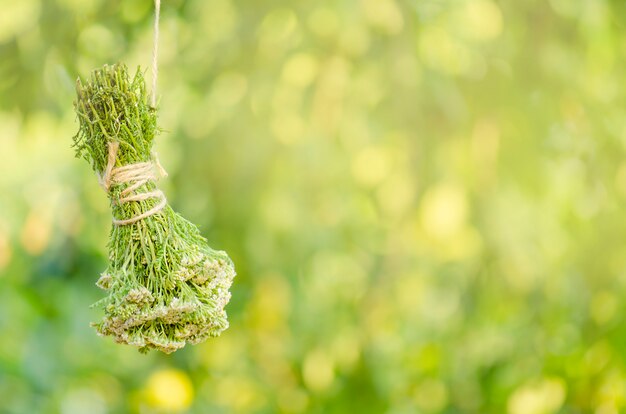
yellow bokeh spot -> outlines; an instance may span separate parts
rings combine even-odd
[[[321,7],[315,9],[310,15],[307,22],[312,31],[319,36],[330,36],[337,32],[340,24],[338,17],[332,9]]]
[[[481,250],[483,241],[480,233],[475,228],[468,226],[464,226],[460,230],[454,237],[445,239],[443,244],[436,247],[442,259],[453,260],[463,260],[475,256]]]
[[[334,378],[334,364],[327,354],[321,350],[315,350],[307,354],[304,360],[302,373],[304,381],[308,388],[314,391],[321,392],[326,390],[332,385]]]
[[[338,367],[349,370],[357,363],[361,353],[360,345],[358,335],[354,332],[346,332],[335,339],[332,345],[333,357],[336,362]]]
[[[591,374],[595,374],[602,371],[610,362],[612,358],[613,350],[608,342],[602,340],[592,345],[586,352],[584,356],[585,367],[587,372]]]
[[[4,269],[9,263],[11,259],[12,255],[12,250],[9,239],[8,234],[5,233],[1,225],[0,226],[0,270]]]
[[[15,2],[5,2],[0,15],[0,44],[26,31],[36,23],[41,10],[41,2],[37,0],[22,0]]]
[[[621,413],[625,404],[626,398],[626,394],[624,388],[625,379],[622,373],[615,369],[612,369],[601,378],[596,380],[596,391],[593,397],[593,402],[596,407],[596,413]]]
[[[304,87],[309,85],[314,79],[318,71],[318,63],[316,59],[309,54],[303,53],[298,53],[289,59],[283,68],[282,76],[285,81],[293,86]]]
[[[425,64],[434,69],[450,75],[455,75],[467,73],[471,70],[472,64],[472,55],[468,49],[450,36],[449,33],[438,26],[432,26],[424,29],[419,38],[418,44],[420,56]]]
[[[437,239],[447,239],[457,234],[464,226],[466,222],[468,211],[467,199],[462,189],[455,185],[449,184],[440,184],[429,190],[424,196],[420,213],[420,218],[422,227],[428,235]]]
[[[367,21],[374,27],[388,34],[396,34],[403,30],[404,22],[402,13],[394,0],[363,0],[363,7]]]
[[[465,7],[461,9],[458,19],[459,26],[464,30],[464,33],[468,38],[481,41],[486,41],[491,40],[497,37],[501,34],[503,26],[502,14],[498,6],[491,0],[472,0],[466,2]]]
[[[298,27],[298,20],[296,14],[290,9],[277,9],[272,11],[265,16],[259,28],[258,34],[259,40],[259,45],[263,51],[274,53],[278,49],[285,46],[291,38],[291,36]]]
[[[608,402],[599,405],[594,412],[594,414],[618,414],[621,412],[620,411],[617,406],[613,403]]]
[[[559,378],[544,378],[538,382],[524,385],[515,390],[508,401],[508,414],[549,414],[558,411],[564,402],[566,394],[566,387],[564,381]]]
[[[388,151],[383,148],[377,147],[367,147],[356,154],[352,161],[352,171],[353,175],[358,182],[365,186],[374,186],[381,182],[387,175],[391,166],[391,157]]]
[[[283,112],[281,113],[277,113],[273,118],[271,124],[271,129],[277,141],[283,144],[288,145],[296,144],[302,140],[306,130],[306,123],[297,113]]]
[[[99,57],[104,57],[118,53],[122,46],[121,39],[112,31],[107,26],[95,24],[84,29],[79,35],[78,42],[82,51],[87,55]]]
[[[21,233],[21,242],[25,250],[32,255],[40,255],[48,246],[51,238],[52,230],[52,224],[49,217],[42,211],[33,210],[27,217]]]
[[[188,376],[182,371],[171,369],[166,369],[155,372],[148,380],[145,390],[147,398],[150,404],[159,408],[172,411],[181,411],[187,409],[192,403],[194,396],[193,386]]]
[[[279,274],[269,274],[258,280],[256,289],[248,308],[254,325],[264,331],[273,330],[283,328],[286,324],[288,315],[291,308],[291,292],[290,287],[285,277]]]
[[[591,301],[590,308],[590,312],[593,319],[598,325],[603,325],[609,322],[615,315],[619,306],[618,298],[612,293],[607,291],[603,291],[594,294]]]
[[[617,191],[622,197],[626,198],[626,162],[622,162],[619,167],[616,174],[615,179],[615,186]]]

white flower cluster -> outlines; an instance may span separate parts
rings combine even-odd
[[[100,277],[96,283],[97,286],[105,290],[109,289],[111,288],[112,278],[111,274],[107,272],[102,272],[104,273],[101,273]]]
[[[126,296],[126,301],[140,305],[143,304],[148,304],[153,302],[154,298],[149,290],[142,286],[143,287],[135,288],[131,289]]]
[[[171,282],[178,294],[169,298],[160,292],[153,292],[148,288],[130,280],[132,274],[122,272],[116,275],[106,272],[102,274],[97,284],[102,288],[111,292],[105,310],[106,315],[100,323],[94,324],[100,335],[112,335],[117,342],[137,346],[141,350],[153,348],[169,353],[181,348],[187,343],[199,343],[208,337],[215,336],[228,327],[227,317],[224,309],[231,297],[229,290],[235,274],[232,264],[227,258],[214,256],[222,252],[216,252],[211,255],[190,256],[183,260],[179,269],[172,273]],[[119,287],[134,286],[121,295],[114,291]]]

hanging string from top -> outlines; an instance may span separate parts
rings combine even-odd
[[[153,39],[152,67],[152,88],[151,103],[152,107],[156,107],[156,92],[157,88],[158,66],[158,51],[159,29],[160,7],[160,0],[154,0],[155,8],[154,28]]]

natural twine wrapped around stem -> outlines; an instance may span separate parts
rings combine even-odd
[[[229,288],[235,275],[233,264],[225,252],[211,249],[196,227],[171,209],[162,191],[156,187],[157,171],[161,177],[166,175],[151,148],[157,131],[155,108],[148,104],[144,80],[140,71],[131,79],[124,65],[114,65],[94,71],[90,80],[85,84],[78,80],[75,107],[81,127],[74,138],[75,153],[89,162],[96,173],[111,202],[113,222],[109,244],[109,265],[96,284],[108,292],[108,296],[93,305],[104,309],[105,315],[102,321],[93,324],[100,335],[111,335],[118,342],[137,346],[141,352],[153,348],[169,353],[183,347],[187,343],[198,343],[209,337],[218,335],[229,326],[224,308],[230,298]]]

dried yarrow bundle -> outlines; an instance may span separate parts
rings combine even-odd
[[[225,252],[211,249],[194,225],[173,211],[156,185],[157,173],[165,174],[151,149],[157,129],[155,108],[149,105],[142,73],[138,70],[132,79],[124,65],[115,65],[96,70],[85,85],[78,80],[75,107],[81,127],[73,140],[77,156],[85,158],[92,166],[109,197],[112,209],[113,219],[109,245],[109,265],[96,284],[108,292],[108,296],[93,305],[104,309],[105,317],[94,325],[100,335],[112,335],[117,342],[137,346],[141,352],[153,348],[170,353],[190,343],[195,344],[219,334],[229,326],[224,308],[230,298],[229,288],[235,275],[233,264]]]

